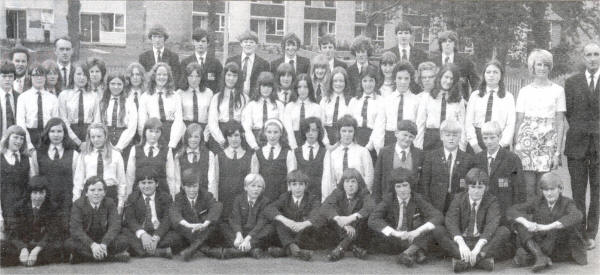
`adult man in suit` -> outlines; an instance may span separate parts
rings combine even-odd
[[[563,185],[559,176],[552,172],[542,175],[539,183],[543,195],[524,203],[512,206],[507,213],[508,220],[514,221],[514,228],[517,232],[518,246],[513,262],[519,266],[533,265],[532,271],[537,272],[547,268],[552,265],[552,261],[574,261],[581,265],[587,265],[587,254],[580,224],[583,218],[583,214],[577,207],[573,200],[562,195]]]
[[[480,79],[476,72],[474,63],[464,55],[458,53],[458,35],[453,31],[445,31],[438,34],[438,45],[441,53],[437,55],[431,60],[440,68],[449,63],[453,63],[459,67],[461,84],[462,88],[462,95],[465,100],[468,100],[471,92],[479,88]]]
[[[412,172],[401,167],[392,170],[390,177],[391,184],[388,191],[369,217],[368,224],[371,229],[377,233],[372,241],[372,246],[377,250],[392,254],[400,253],[397,259],[398,264],[402,264],[412,268],[415,262],[422,263],[426,260],[425,252],[432,236],[431,231],[443,223],[443,215],[420,194],[414,191],[417,184]]]
[[[62,81],[61,80],[62,90],[69,89],[73,88],[73,79],[74,71],[72,65],[72,56],[73,52],[71,38],[66,36],[57,38],[54,42],[55,50],[55,54],[57,58],[57,62],[59,69]]]
[[[181,61],[181,67],[180,72],[182,72],[182,79],[184,76],[184,72],[188,64],[195,62],[202,66],[202,79],[205,83],[207,87],[211,89],[215,93],[217,93],[219,88],[222,71],[222,64],[214,56],[214,54],[208,54],[208,49],[210,41],[207,30],[196,28],[192,35],[192,43],[194,46],[194,53]]]
[[[30,77],[27,73],[28,72],[30,63],[31,63],[30,58],[29,50],[25,48],[19,46],[12,49],[9,54],[9,58],[15,67],[15,78],[13,84],[13,88],[16,92],[21,93],[31,88]]]
[[[298,55],[297,53],[301,45],[301,41],[300,40],[295,33],[291,32],[285,35],[282,40],[281,45],[284,56],[277,59],[271,62],[271,69],[273,74],[276,75],[276,71],[281,63],[288,63],[293,66],[296,76],[302,73],[309,74],[310,66],[310,60],[307,58]]]
[[[440,137],[443,143],[443,147],[427,153],[424,160],[421,181],[421,193],[439,210],[445,213],[454,197],[458,193],[464,191],[467,187],[465,179],[465,175],[474,165],[471,155],[460,150],[458,146],[462,130],[462,126],[457,121],[451,120],[445,120],[440,127]]]
[[[139,62],[148,73],[156,63],[163,62],[168,64],[171,68],[173,75],[173,79],[178,80],[180,79],[180,64],[178,55],[165,47],[165,41],[168,40],[169,36],[165,28],[161,25],[155,25],[149,30],[148,37],[152,43],[152,49],[142,53],[139,57]]]
[[[351,52],[355,57],[355,63],[348,67],[347,70],[348,76],[352,85],[351,89],[355,95],[358,89],[362,89],[361,82],[362,81],[361,76],[362,72],[370,65],[379,70],[379,66],[378,66],[368,61],[372,54],[373,48],[370,38],[361,35],[354,38],[351,47]],[[379,80],[376,81],[379,83]]]
[[[416,181],[419,182],[424,158],[424,153],[419,149],[413,146],[412,143],[417,133],[417,127],[415,123],[409,120],[402,120],[397,123],[397,129],[395,133],[396,139],[396,143],[383,148],[380,150],[375,167],[372,197],[378,203],[391,189],[390,185],[394,184],[390,180],[390,175],[392,170],[401,167],[411,171]]]
[[[240,68],[242,73],[240,76],[243,83],[243,90],[246,95],[250,95],[250,91],[256,88],[256,82],[259,74],[264,71],[270,71],[270,64],[262,58],[255,54],[258,42],[258,38],[257,34],[249,30],[247,30],[238,37],[242,50],[241,54],[228,58],[226,63],[233,62],[237,63]]]
[[[568,166],[573,194],[573,198],[577,206],[584,215],[582,226],[588,249],[593,249],[595,245],[595,240],[598,230],[600,210],[600,180],[599,175],[600,163],[599,159],[600,147],[599,109],[600,93],[600,44],[590,43],[584,47],[583,52],[586,70],[567,79],[565,83],[566,107],[566,118],[569,124],[569,128],[566,137],[565,151],[568,161]],[[590,203],[587,212],[585,201],[588,182],[590,187]]]
[[[439,227],[434,230],[435,237],[439,244],[451,255],[454,272],[461,272],[473,267],[490,271],[494,270],[494,260],[504,257],[510,253],[511,248],[508,244],[511,234],[509,229],[503,226],[499,227],[501,216],[500,209],[497,198],[487,192],[488,177],[484,170],[473,168],[466,175],[468,190],[455,196],[445,216],[445,227]]]
[[[171,220],[170,222],[169,213],[172,202],[170,194],[163,192],[157,192],[157,180],[156,172],[149,168],[142,168],[144,170],[136,180],[137,181],[140,192],[133,192],[129,196],[124,211],[124,228],[123,233],[127,238],[132,256],[154,256],[167,258],[171,258],[174,253],[178,253],[183,246],[183,239],[176,233],[170,230]]]
[[[8,241],[2,244],[2,265],[18,265],[19,263],[26,266],[53,263],[62,261],[62,247],[60,234],[63,216],[56,205],[49,198],[48,182],[46,178],[42,176],[35,176],[29,180],[29,195],[24,200],[20,202],[14,216],[7,219]]]
[[[413,34],[412,26],[407,22],[400,22],[395,28],[396,39],[398,45],[385,50],[391,52],[395,54],[398,62],[403,61],[407,61],[411,63],[414,68],[418,68],[419,64],[427,60],[427,53],[411,44],[413,40],[412,34]]]
[[[331,34],[325,34],[319,38],[318,42],[320,51],[320,53],[325,55],[329,61],[329,65],[330,73],[336,67],[341,67],[345,69],[348,67],[346,63],[342,61],[335,58],[336,42],[335,36]]]
[[[16,124],[16,110],[19,93],[16,93],[13,89],[13,83],[16,73],[16,69],[13,63],[9,61],[4,61],[0,67],[0,125],[0,136],[5,132],[7,128],[15,124]]]
[[[201,247],[217,226],[222,210],[222,204],[214,199],[212,194],[200,187],[199,179],[199,175],[190,169],[183,171],[182,179],[183,191],[177,194],[169,213],[172,225],[177,233],[185,239],[186,245],[190,245],[180,253],[184,261],[188,261],[192,259],[194,252],[200,248],[203,253],[208,254],[208,247]]]

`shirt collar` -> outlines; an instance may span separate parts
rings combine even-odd
[[[268,144],[268,142],[265,146],[269,151],[271,147],[274,147],[274,150],[277,150],[281,148],[281,145],[279,143],[274,145]]]
[[[493,90],[496,94],[497,93],[499,89],[499,87],[493,88],[493,89],[489,87],[486,87],[486,92],[488,93]]]
[[[202,61],[205,62],[206,62],[206,58],[207,52],[205,51],[203,55],[198,55],[198,53],[194,52],[194,54],[197,60],[200,58],[202,58]]]
[[[190,198],[186,196],[186,198],[190,203],[191,205],[192,201],[197,202],[198,198],[198,195],[195,195],[197,196],[191,199]]]
[[[160,48],[162,49],[155,48],[153,47],[154,54],[156,55],[158,52],[159,49],[161,53],[164,57],[164,47]]]
[[[442,61],[445,61],[446,57],[449,57],[449,62],[453,62],[454,60],[454,53],[448,54],[450,55],[444,55],[446,54],[442,53]]]
[[[199,148],[193,149],[187,148],[186,151],[186,153],[195,153],[199,154],[200,153]]]
[[[256,204],[257,198],[256,199],[252,199],[249,197],[247,197],[247,200],[249,204],[252,203],[253,205]]]
[[[144,200],[148,197],[149,197],[151,202],[153,202],[155,198],[155,193],[150,196],[143,195],[144,199]]]
[[[254,60],[255,54],[255,53],[248,55],[247,55],[244,53],[242,53],[242,63],[246,57],[246,56],[249,57],[249,61],[252,62]]]
[[[304,195],[303,195],[299,198],[295,198],[293,195],[292,198],[295,204],[297,204],[297,203],[302,201]]]
[[[50,150],[52,150],[52,152],[55,148],[59,151],[63,150],[63,146],[61,142],[60,144],[56,145],[52,144],[50,146]]]
[[[402,149],[398,144],[397,142],[395,145],[395,150],[398,154],[399,153],[403,151],[405,151],[407,154],[407,156],[410,152],[410,147],[406,148],[407,149]]]
[[[13,94],[13,90],[6,91],[0,87],[0,95],[1,93],[4,97],[6,95],[4,94],[10,93],[11,95]],[[12,86],[10,87],[12,88]]]
[[[293,55],[295,56],[292,58],[288,58],[288,56],[286,55],[284,55],[284,61],[285,63],[289,63],[290,60],[293,60],[295,65],[297,62],[296,63],[297,59],[297,55]]]
[[[491,155],[488,151],[487,156],[488,158],[491,157],[494,159],[496,159],[496,157],[499,151],[499,148],[497,151],[492,154]]]
[[[303,145],[303,148],[306,150],[310,150],[310,146],[313,146],[313,150],[316,151],[318,151],[319,147],[318,141],[317,143],[316,141],[313,145],[309,145],[306,141]]]
[[[156,144],[152,146],[150,146],[147,142],[144,146],[144,150],[147,151],[148,151],[150,147],[154,147],[152,148],[158,150],[159,148],[158,149],[158,144]]]
[[[398,47],[400,55],[401,53],[402,55],[402,50],[405,49],[407,53],[408,55],[410,51],[410,48],[411,50],[410,44],[409,44],[405,46],[403,46],[399,44]]]
[[[398,196],[397,195],[397,199],[400,205],[403,201],[407,202],[405,203],[408,204],[412,196],[413,195],[409,195],[409,198],[405,200],[403,200]]]
[[[364,101],[368,95],[369,96],[370,99],[374,99],[375,93],[370,93],[372,94],[366,95],[368,94],[364,94],[363,93],[362,98]]]
[[[597,69],[593,76],[593,78],[596,82],[597,80],[600,76],[600,69]],[[588,79],[588,83],[591,76],[592,77],[591,73],[586,69],[585,73],[586,77]]]
[[[70,62],[66,65],[62,65],[61,63],[57,61],[57,64],[62,74],[62,69],[65,68],[67,69],[67,72],[69,70],[71,66],[71,62]]]
[[[448,151],[445,147],[443,150],[444,150],[444,154],[446,155],[443,155],[447,158],[450,152],[451,153],[452,153],[453,160],[455,160],[457,156],[458,148],[452,151]]]
[[[478,209],[481,203],[481,199],[477,201],[472,200],[470,196],[469,198],[469,205],[472,205],[475,201],[476,205],[476,209]]]

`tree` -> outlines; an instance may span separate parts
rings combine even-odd
[[[68,3],[67,21],[68,27],[68,35],[71,39],[72,43],[73,51],[72,59],[77,60],[79,59],[80,51],[80,40],[79,36],[80,30],[79,32],[80,19],[79,21],[81,5],[80,0],[69,0]]]

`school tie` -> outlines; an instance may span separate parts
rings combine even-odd
[[[235,150],[233,150],[233,159],[236,160],[237,158],[237,151]]]
[[[452,153],[449,153],[447,160],[446,158],[446,163],[449,176],[449,192],[452,192],[454,189],[452,185],[452,160],[453,162],[452,156],[453,158]]]
[[[446,109],[447,105],[446,98],[446,94],[443,94],[442,97],[441,105],[440,122],[440,126],[442,122],[446,120]]]
[[[229,100],[229,110],[228,108],[229,119],[228,117],[229,121],[235,120],[234,119],[234,101],[233,94],[230,93]]]
[[[343,164],[343,171],[347,169],[348,167],[348,149],[349,149],[348,147],[344,147]]]
[[[595,75],[591,74],[589,86],[591,95],[593,95],[595,93],[595,89],[594,76]]]
[[[314,153],[313,148],[315,147],[311,145],[310,147],[309,145],[310,150],[309,148],[309,161],[315,160],[314,159]]]
[[[321,88],[321,84],[319,83],[317,87],[316,94],[315,93],[315,98],[317,101],[318,102],[320,101],[322,92]]]
[[[166,119],[166,117],[164,107],[164,103],[162,97],[163,92],[159,92],[158,95],[158,101],[160,117],[160,119],[163,123]]]
[[[195,200],[191,200],[190,205],[191,203],[191,208],[195,216],[197,216],[197,212],[195,208],[195,204],[196,200],[194,199]]]
[[[400,94],[400,98],[398,106],[397,115],[397,122],[401,122],[399,121],[403,120],[403,110],[404,98],[404,94]]]
[[[407,229],[407,215],[405,214],[406,208],[406,201],[403,200],[400,204],[399,217],[397,230],[404,231],[408,230]]]
[[[145,214],[144,229],[149,235],[154,228],[152,221],[152,213],[150,203],[151,198],[148,196],[146,196],[145,201]]]
[[[6,104],[6,126],[7,128],[15,124],[15,118],[13,110],[12,102],[11,97],[12,93],[11,92],[7,92],[5,96],[6,98],[5,102]]]
[[[43,130],[44,124],[43,111],[42,96],[41,91],[38,91],[37,94],[38,94],[37,103],[38,107],[37,120],[38,120],[37,124],[37,128],[40,132]]]
[[[84,105],[83,90],[80,89],[79,91],[78,106],[78,125],[83,125],[84,121]]]
[[[402,162],[406,162],[406,153],[405,151],[401,151],[401,160]]]
[[[39,220],[39,207],[33,207],[32,211],[33,213],[33,223],[36,224]]]
[[[157,63],[160,62],[162,62],[162,52],[161,50],[157,50]]]
[[[203,61],[204,63],[203,57],[200,57],[199,60],[199,64],[203,69]]]
[[[332,124],[335,125],[337,124],[339,108],[339,96],[336,96],[336,100],[335,102],[333,115],[332,120]]]
[[[304,121],[305,119],[305,108],[303,100],[301,103],[300,112],[300,122]]]
[[[247,75],[247,70],[249,58],[247,55],[244,59],[242,71],[242,77],[244,83]]]
[[[154,157],[153,146],[150,146],[149,149],[148,154],[148,158],[150,158]]]
[[[193,92],[193,122],[198,122],[199,120],[199,114],[198,99],[196,90],[195,89],[191,92]]]
[[[494,158],[492,156],[488,156],[488,176],[491,175],[493,162],[494,162]]]
[[[190,151],[189,153],[188,151],[188,156],[192,156],[191,157],[192,160],[191,161],[192,163],[196,163],[197,161],[197,153],[195,152]],[[189,161],[189,157],[188,158]]]
[[[53,160],[59,160],[60,158],[60,156],[57,148],[55,146],[54,151],[54,155]]]
[[[467,227],[467,231],[466,233],[467,237],[473,237],[475,232],[475,227],[476,213],[476,209],[477,203],[475,202],[473,202],[471,206],[470,213],[469,222]]]
[[[17,152],[13,152],[13,156],[15,160],[15,165],[20,165],[20,161],[19,154]]]
[[[288,97],[289,93],[288,91],[284,91],[283,94],[283,99],[284,97],[283,102],[283,103],[287,103],[288,101]]]
[[[405,61],[407,58],[406,49],[402,49],[402,52],[401,61]]]
[[[97,164],[97,168],[96,175],[101,178],[103,178],[104,166],[103,158],[102,154],[102,150],[99,149],[97,152],[98,153]]]
[[[366,96],[363,104],[361,112],[362,122],[362,127],[367,127],[367,115],[368,107],[370,96]]]
[[[292,59],[288,61],[290,62],[289,63],[292,67],[294,71],[295,74],[296,68],[295,63],[293,59]]]
[[[114,96],[113,101],[112,111],[111,118],[111,126],[116,128],[118,125],[118,98]]]
[[[445,56],[444,64],[448,64],[450,60],[449,61],[449,56],[447,56],[446,58]]]
[[[274,146],[271,146],[268,158],[268,160],[273,160],[274,158]]]
[[[67,71],[66,67],[63,67],[62,70],[62,85],[63,91],[67,86],[68,88],[68,80]]]
[[[268,117],[267,106],[267,102],[264,98],[263,100],[262,113],[262,125],[264,126]]]
[[[488,98],[485,117],[485,122],[491,121],[492,114],[492,110],[494,94],[494,90],[491,90]]]
[[[299,210],[300,208],[301,200],[297,200],[296,202],[296,206]]]
[[[134,92],[134,102],[136,106],[136,110],[140,109],[139,108],[138,92],[137,94],[137,92]]]

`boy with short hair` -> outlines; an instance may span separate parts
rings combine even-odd
[[[312,257],[312,251],[303,248],[313,248],[319,246],[317,227],[321,226],[322,222],[319,215],[320,200],[314,195],[307,192],[307,186],[310,180],[306,174],[298,170],[289,171],[287,178],[288,192],[281,194],[279,198],[267,207],[264,214],[269,220],[274,221],[274,225],[275,229],[283,248],[272,247],[268,249],[272,257],[281,257],[290,255],[305,261],[309,261]]]
[[[172,224],[176,232],[183,237],[189,246],[180,253],[184,261],[191,260],[195,252],[200,248],[205,253],[208,249],[205,247],[201,247],[215,229],[220,217],[222,210],[222,204],[216,201],[211,193],[200,187],[199,178],[198,174],[191,169],[187,169],[182,174],[182,179],[183,191],[177,194],[169,213]]]
[[[390,175],[389,192],[385,194],[382,200],[369,217],[368,226],[377,233],[372,241],[373,247],[377,250],[392,254],[400,253],[396,263],[411,267],[416,263],[423,263],[426,259],[425,253],[431,239],[431,231],[443,223],[442,213],[434,207],[420,194],[414,191],[415,181],[411,171],[403,168],[395,168]]]
[[[336,42],[335,36],[331,34],[325,34],[318,39],[319,48],[321,53],[327,57],[329,61],[329,72],[333,71],[333,68],[338,67],[338,66],[347,69],[348,65],[344,62],[335,58]]]
[[[256,54],[256,49],[259,42],[258,35],[254,32],[246,29],[238,38],[242,51],[239,55],[229,57],[225,63],[234,62],[240,67],[239,81],[237,82],[242,83],[244,94],[250,97],[250,91],[256,88],[257,79],[259,74],[264,71],[270,71],[270,64],[265,60]]]
[[[271,62],[271,69],[273,74],[276,75],[276,71],[280,64],[285,63],[289,63],[293,67],[296,76],[303,73],[309,74],[310,68],[310,60],[297,54],[301,46],[301,42],[298,36],[293,32],[291,32],[284,35],[282,39],[281,46],[282,50],[285,54],[283,56]]]
[[[532,271],[538,272],[552,265],[552,261],[574,261],[581,265],[587,265],[587,253],[581,228],[581,223],[583,219],[583,215],[573,200],[562,195],[563,185],[560,177],[556,174],[550,172],[543,175],[540,180],[540,185],[543,195],[524,203],[513,205],[507,212],[507,218],[514,222],[517,233],[519,247],[513,260],[516,265],[521,266],[533,265]]]
[[[214,57],[214,52],[209,52],[209,49],[211,41],[207,30],[200,28],[194,28],[192,35],[192,43],[194,47],[194,51],[192,54],[181,61],[181,66],[179,71],[183,73],[181,78],[183,81],[185,69],[189,63],[198,63],[202,68],[201,79],[205,81],[206,87],[210,88],[213,93],[217,93],[220,84],[222,71],[222,65],[219,60]]]
[[[437,241],[452,257],[453,272],[462,272],[472,267],[492,271],[494,267],[494,260],[510,253],[510,249],[506,245],[510,239],[510,231],[505,226],[499,226],[501,215],[500,208],[496,197],[487,192],[488,180],[487,174],[479,168],[473,168],[466,174],[466,180],[468,187],[468,191],[457,194],[451,203],[445,218],[445,227],[439,227],[434,230],[434,235]]]

